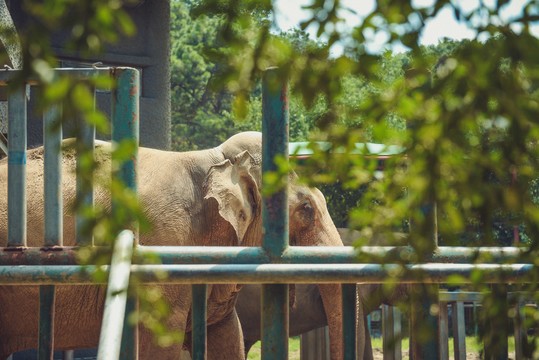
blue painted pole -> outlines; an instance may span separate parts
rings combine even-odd
[[[27,118],[26,97],[25,88],[21,87],[13,93],[9,95],[8,102],[8,211],[8,247],[18,247],[27,245],[27,235],[26,224],[27,218],[26,187],[26,164],[27,132]]]
[[[275,157],[279,156],[288,161],[288,126],[289,120],[288,83],[280,79],[278,69],[273,68],[265,71],[262,88],[263,111],[262,124],[263,150],[262,169],[263,173],[279,171],[275,161]],[[262,317],[261,321],[262,331],[262,346],[261,351],[263,359],[288,359],[288,332],[289,292],[287,284],[262,285]],[[282,262],[281,257],[288,245],[288,174],[285,174],[283,180],[283,188],[270,195],[263,194],[262,223],[264,237],[262,246],[269,256],[275,262]],[[265,181],[263,178],[263,190]]]
[[[62,185],[62,157],[61,150],[62,132],[60,126],[54,127],[55,123],[58,119],[60,111],[58,106],[54,106],[44,113],[44,237],[45,247],[62,246],[63,242]],[[54,350],[55,286],[40,286],[39,329],[38,354],[38,359],[52,359]]]
[[[120,170],[120,175],[126,186],[136,192],[137,190],[137,177],[136,168],[138,152],[139,136],[139,116],[140,76],[138,70],[131,68],[115,68],[114,72],[117,82],[112,98],[112,117],[113,127],[112,142],[118,144],[125,140],[129,140],[134,141],[136,145],[135,151],[131,159],[122,164]],[[121,350],[120,359],[125,360],[138,359],[138,326],[134,326],[129,323],[127,317],[132,313],[138,311],[138,301],[136,297],[129,297],[127,300]],[[128,224],[128,226],[134,226],[135,238],[135,245],[138,244],[138,240],[136,224]],[[113,202],[113,212],[116,205]]]
[[[207,308],[207,284],[192,284],[192,324],[193,322],[192,331],[192,360],[205,360],[207,351],[206,350],[207,334],[206,330]]]

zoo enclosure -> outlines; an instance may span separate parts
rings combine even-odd
[[[250,248],[135,246],[132,256],[154,254],[161,259],[162,265],[131,264],[131,256],[117,256],[118,251],[129,254],[134,238],[133,233],[125,232],[120,235],[109,271],[109,286],[103,324],[99,355],[101,359],[136,359],[136,327],[118,326],[123,310],[127,300],[127,313],[136,309],[136,298],[126,299],[124,290],[130,274],[136,274],[144,283],[162,283],[155,270],[168,272],[167,283],[193,284],[193,359],[203,359],[205,355],[206,331],[206,283],[263,283],[262,353],[263,359],[286,359],[288,355],[288,283],[319,283],[332,282],[343,283],[343,318],[345,359],[355,359],[355,283],[380,283],[393,271],[398,269],[398,265],[362,264],[355,263],[358,250],[351,247],[338,248],[294,247],[288,246],[288,221],[287,186],[280,191],[263,199],[263,220],[265,234],[262,246]],[[53,321],[54,285],[93,284],[90,274],[97,267],[87,266],[88,272],[81,273],[82,266],[76,264],[73,248],[61,248],[61,205],[58,201],[58,177],[60,156],[57,151],[62,134],[46,134],[45,146],[52,155],[51,165],[46,165],[45,178],[50,179],[45,202],[52,210],[48,214],[45,248],[26,248],[25,174],[26,160],[26,100],[24,91],[20,90],[9,97],[9,224],[8,247],[0,250],[0,285],[41,285],[39,359],[49,358],[53,347]],[[504,282],[519,282],[522,276],[532,269],[532,264],[496,265],[516,257],[521,250],[514,248],[459,248],[439,247],[427,263],[408,265],[408,272],[402,282],[418,283],[417,274],[423,274],[421,282],[434,284],[445,282],[448,276],[457,274],[468,280],[475,269],[486,270],[485,282],[500,282],[498,276],[491,271],[504,273]],[[268,84],[275,84],[278,74],[275,69],[266,73],[263,89],[263,172],[277,170],[273,158],[278,155],[288,158],[288,87],[286,83],[277,88]],[[58,75],[85,77],[107,72],[116,77],[119,84],[113,92],[113,141],[129,138],[138,139],[138,71],[126,68],[107,68],[103,69],[56,70]],[[434,339],[413,349],[415,359],[436,359],[441,355],[438,341]],[[366,254],[383,255],[389,252],[410,254],[411,248],[377,247],[366,247],[359,250]],[[136,154],[123,168],[123,176],[129,186],[135,188]],[[471,265],[471,260],[478,253],[489,253],[493,263]],[[16,72],[12,70],[0,71],[0,84],[5,85]],[[91,144],[94,138],[94,130],[89,128],[84,139]],[[60,109],[51,109],[44,117],[46,123]],[[121,352],[117,340],[107,345],[104,340],[123,338]],[[92,197],[81,192],[77,195],[91,203]],[[80,238],[77,244],[88,243],[88,239]]]

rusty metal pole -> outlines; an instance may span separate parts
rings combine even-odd
[[[289,118],[288,83],[280,79],[278,69],[274,68],[267,70],[264,76],[262,93],[263,107],[262,129],[263,137],[263,152],[262,167],[263,175],[269,172],[278,172],[278,166],[275,161],[276,157],[282,157],[283,161],[288,161],[288,128]],[[267,284],[262,286],[262,348],[262,359],[288,359],[288,334],[289,292],[287,284]],[[273,262],[282,262],[282,254],[288,246],[288,174],[283,174],[283,187],[275,193],[269,195],[263,194],[262,223],[264,237],[262,246]],[[265,181],[263,178],[263,190]]]

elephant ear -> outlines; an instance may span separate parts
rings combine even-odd
[[[213,198],[217,201],[219,213],[221,217],[231,224],[235,231],[238,239],[238,245],[242,245],[246,231],[254,219],[260,203],[260,196],[257,184],[255,180],[255,174],[257,162],[246,150],[239,154],[231,161],[227,159],[221,163],[214,166],[209,171],[204,184],[205,199]]]

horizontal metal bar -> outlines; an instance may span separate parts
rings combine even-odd
[[[454,302],[458,301],[465,302],[478,302],[482,301],[483,294],[478,292],[473,292],[459,291],[451,292],[439,291],[439,302]]]
[[[185,247],[139,246],[135,251],[136,255],[142,256],[151,254],[159,257],[164,264],[206,264],[213,263],[242,264],[269,263],[270,259],[261,247]],[[385,263],[399,261],[411,261],[415,256],[412,247],[363,247],[357,248],[349,247],[298,247],[294,246],[286,248],[280,260],[284,263],[357,263],[359,253],[374,257],[369,259],[369,263]],[[519,255],[523,254],[524,249],[512,247],[439,247],[428,261],[439,263],[472,263],[475,259],[488,255],[488,263],[497,263],[517,260]]]
[[[0,265],[4,266],[9,265],[77,265],[76,251],[77,247],[48,247],[46,248],[30,247],[28,248],[18,248],[14,249],[10,248],[0,248]],[[106,249],[98,248],[98,251],[106,251]]]
[[[141,259],[150,255],[156,255],[163,264],[210,264],[214,263],[229,264],[265,264],[270,263],[270,258],[261,247],[215,247],[163,246],[137,246],[134,250],[134,263],[140,263]],[[288,247],[283,254],[282,263],[288,264],[327,263],[357,263],[359,253],[370,256],[369,263],[388,263],[413,259],[414,255],[413,249],[409,247],[361,247],[357,249],[346,247]],[[31,248],[0,248],[0,265],[76,265],[75,257],[76,247],[56,247],[51,249]],[[471,263],[479,257],[488,255],[488,259],[482,262],[498,264],[502,262],[515,262],[526,249],[511,247],[480,247],[476,248],[456,247],[440,247],[428,262],[439,263]],[[104,247],[95,247],[96,251],[106,252],[111,250]]]
[[[94,77],[101,75],[111,75],[111,71],[115,68],[107,67],[102,67],[98,68],[59,68],[55,69],[55,74],[58,76],[69,76],[70,78],[83,79]],[[15,78],[19,72],[23,70],[6,69],[4,70],[0,70],[0,86],[4,86]],[[27,84],[32,85],[38,85],[39,83],[38,78],[30,78],[27,80]]]
[[[404,272],[402,266],[393,264],[380,265],[372,264],[282,264],[239,265],[131,265],[131,274],[144,283],[192,284],[197,283],[264,283],[268,284],[289,283],[379,283],[391,278],[402,283],[445,283],[450,276],[457,275],[462,276],[462,284],[471,283],[470,277],[473,271],[482,271],[482,283],[526,283],[534,280],[523,276],[531,272],[535,265],[527,264],[497,265],[493,264],[427,264],[407,265]],[[92,283],[91,273],[95,270],[96,266],[58,265],[47,265],[43,266],[0,266],[0,285],[23,285],[88,284]],[[101,266],[101,270],[108,271],[109,266]]]

